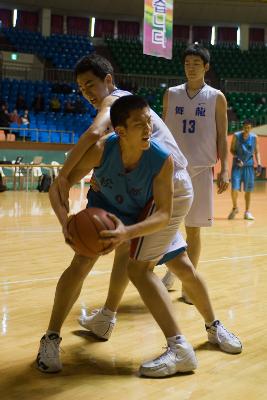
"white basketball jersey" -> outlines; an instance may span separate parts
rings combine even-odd
[[[190,98],[186,89],[186,83],[178,86],[169,88],[168,93],[168,107],[165,120],[166,124],[172,133],[179,147],[187,159],[189,167],[213,166],[217,160],[217,134],[215,113],[217,96],[221,92],[206,84],[203,87],[194,97]]]
[[[176,142],[172,134],[166,125],[160,117],[151,109],[150,110],[153,124],[153,128],[152,137],[156,139],[160,144],[172,153],[173,158],[174,162],[174,177],[178,178],[177,172],[187,167],[187,161]],[[131,93],[123,90],[115,89],[111,94],[112,96],[121,97],[126,95],[130,95]]]

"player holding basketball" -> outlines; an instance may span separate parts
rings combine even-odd
[[[208,338],[212,343],[216,343],[225,351],[238,354],[243,349],[240,341],[226,330],[220,322],[215,319],[204,283],[194,270],[186,254],[185,243],[177,231],[181,218],[181,209],[184,215],[190,206],[192,193],[186,170],[178,167],[173,161],[169,151],[161,147],[151,136],[152,131],[150,111],[146,102],[138,96],[130,96],[119,99],[111,108],[111,121],[117,132],[99,140],[68,177],[70,186],[88,173],[88,169],[95,168],[95,173],[100,192],[91,192],[89,196],[89,206],[103,207],[112,211],[121,219],[113,217],[117,227],[115,231],[106,231],[102,233],[102,240],[111,244],[109,251],[125,241],[141,236],[131,251],[128,266],[129,277],[137,288],[143,300],[162,330],[167,340],[168,350],[158,358],[143,364],[140,369],[142,375],[160,377],[196,369],[196,358],[191,345],[187,342],[175,320],[171,302],[167,292],[159,278],[154,274],[153,269],[157,262],[167,262],[169,266],[182,280],[207,324]],[[37,361],[39,369],[44,372],[55,372],[61,369],[61,363],[59,357],[60,329],[66,317],[79,294],[84,280],[96,261],[76,254],[71,265],[63,274],[58,284],[49,329],[41,340]],[[60,204],[56,183],[51,189],[50,196],[52,205],[62,225],[66,224],[68,216],[65,207]],[[141,222],[135,223],[139,214],[152,197],[154,201],[154,212],[150,211],[149,216]],[[111,326],[113,317],[110,313],[109,317]]]
[[[212,168],[219,157],[221,164],[221,169],[218,180],[218,193],[223,193],[229,186],[227,138],[227,105],[225,97],[222,92],[213,88],[205,83],[205,74],[209,69],[210,56],[208,50],[197,44],[192,44],[186,49],[183,55],[184,68],[187,79],[187,83],[168,89],[165,94],[163,104],[163,119],[173,135],[179,147],[187,158],[188,164],[188,171],[191,178],[194,192],[194,201],[185,219],[185,224],[188,248],[188,255],[195,268],[197,268],[201,250],[201,240],[200,231],[201,227],[208,227],[212,225],[213,219],[213,173]],[[171,288],[175,276],[168,271],[163,280],[167,288]],[[193,302],[183,289],[182,296],[187,303]]]
[[[254,188],[254,158],[253,160],[254,153],[257,163],[257,175],[260,175],[262,169],[257,136],[252,131],[251,133],[252,127],[251,121],[247,120],[243,122],[243,130],[234,134],[231,145],[231,153],[234,155],[231,176],[231,184],[232,188],[231,193],[233,207],[227,219],[234,219],[236,215],[239,211],[237,205],[238,191],[241,191],[241,184],[243,181],[245,196],[245,205],[246,207],[244,215],[244,219],[250,220],[254,220],[254,218],[250,211],[251,197],[251,193]]]

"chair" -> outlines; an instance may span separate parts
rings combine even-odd
[[[17,187],[17,180],[18,182],[18,190],[22,190],[24,186],[24,175],[23,173],[20,165],[23,159],[23,156],[17,156],[16,160],[13,162],[11,163],[15,165],[15,167],[13,167],[13,187],[15,191]]]
[[[9,141],[15,141],[16,139],[16,138],[15,134],[11,133],[8,133],[7,136],[6,140]]]
[[[42,156],[35,156],[30,164],[34,165],[33,166],[29,171],[30,179],[30,187],[32,191],[34,184],[35,181],[39,182],[40,175],[41,176],[43,175],[41,165],[43,158]],[[28,177],[29,179],[29,176]]]
[[[2,130],[0,130],[0,141],[6,141],[6,139],[5,132]]]

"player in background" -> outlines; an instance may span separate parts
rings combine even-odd
[[[188,255],[195,268],[197,268],[201,250],[201,227],[208,227],[212,225],[213,219],[213,167],[219,158],[221,166],[217,184],[219,193],[223,193],[229,186],[227,135],[227,102],[222,92],[210,86],[205,83],[205,74],[209,70],[210,56],[209,51],[196,43],[187,47],[183,55],[183,61],[187,82],[181,85],[169,88],[164,95],[163,104],[163,119],[173,135],[179,147],[187,159],[188,163],[188,171],[192,181],[194,193],[194,199],[190,210],[185,219],[186,239],[188,246]],[[163,279],[165,286],[171,289],[175,276],[168,271]],[[183,287],[182,296],[187,303],[192,303]]]
[[[232,186],[231,194],[233,207],[227,219],[234,219],[239,211],[237,205],[238,191],[241,191],[241,185],[243,182],[243,187],[245,194],[245,208],[244,219],[250,220],[254,220],[254,218],[250,211],[251,199],[251,194],[254,189],[254,154],[257,162],[257,170],[256,175],[259,176],[262,170],[258,141],[257,136],[252,131],[252,125],[251,121],[247,120],[243,122],[243,130],[234,134],[233,137],[230,150],[233,155],[233,161],[231,175],[231,188]]]

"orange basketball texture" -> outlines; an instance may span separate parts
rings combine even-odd
[[[78,254],[89,257],[95,257],[99,254],[96,253],[103,251],[106,247],[104,245],[98,242],[99,238],[99,233],[103,230],[111,230],[115,229],[115,225],[113,221],[107,216],[107,212],[103,209],[91,207],[83,210],[76,214],[71,217],[68,223],[68,231],[72,238],[73,248]],[[98,216],[101,222],[94,219],[93,216],[94,215]]]

